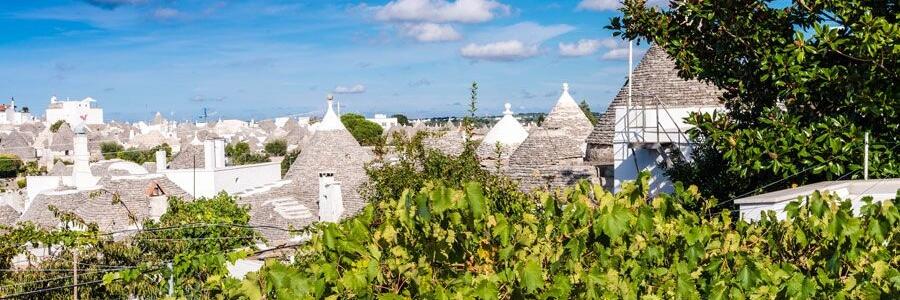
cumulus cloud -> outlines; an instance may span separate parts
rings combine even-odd
[[[602,40],[592,39],[582,39],[575,43],[559,43],[558,47],[560,56],[567,57],[578,57],[591,55],[602,49],[608,50],[601,57],[605,59],[620,59],[621,51],[624,49],[627,58],[627,43],[621,40],[612,38],[607,38]]]
[[[140,4],[146,2],[146,0],[82,0],[86,3],[98,7],[105,9],[114,9],[121,6],[132,5]]]
[[[394,0],[383,6],[376,7],[375,18],[384,21],[419,22],[444,23],[452,22],[467,23],[479,23],[492,20],[495,16],[509,13],[511,7],[494,0],[458,0],[454,1],[440,0]]]
[[[623,6],[621,0],[582,0],[577,6],[577,10],[605,11],[616,10]],[[645,6],[650,7],[652,6],[657,7],[664,7],[668,5],[669,0],[648,0],[645,2]]]
[[[338,86],[334,88],[333,93],[340,94],[357,94],[364,93],[366,90],[365,86],[361,84],[357,84],[349,87],[345,86]]]
[[[582,39],[575,43],[559,43],[558,47],[560,55],[568,57],[574,57],[585,56],[593,54],[598,51],[601,46],[601,41],[593,39]]]
[[[412,37],[421,42],[438,42],[459,40],[461,36],[454,28],[454,27],[448,24],[424,23],[417,24],[404,24],[401,31],[407,36]]]
[[[518,40],[509,40],[505,41],[485,44],[479,44],[471,43],[461,49],[460,52],[463,57],[475,60],[508,61],[520,60],[532,57],[539,54],[538,45],[527,45]]]

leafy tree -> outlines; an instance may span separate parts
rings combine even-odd
[[[45,166],[40,166],[37,161],[29,161],[25,163],[23,169],[22,167],[22,172],[24,176],[36,176],[43,175],[47,174],[47,170]]]
[[[383,129],[381,126],[376,123],[366,120],[364,116],[353,113],[347,113],[349,114],[344,114],[340,117],[343,124],[355,139],[363,146],[371,146],[376,144],[381,136]]]
[[[246,153],[250,153],[251,151],[250,147],[248,143],[243,141],[238,141],[240,142],[232,143],[226,145],[225,150],[226,156],[232,158],[239,156]]]
[[[233,165],[242,165],[268,162],[270,161],[269,157],[263,154],[255,153],[251,150],[249,144],[243,141],[227,145],[225,149],[226,156],[230,158],[229,162]]]
[[[660,45],[675,61],[681,77],[709,82],[724,90],[723,100],[729,113],[690,117],[687,122],[697,127],[689,133],[702,144],[704,154],[694,161],[676,165],[675,179],[696,184],[720,197],[729,197],[762,191],[760,187],[777,190],[791,185],[839,178],[859,178],[863,136],[867,131],[871,136],[871,154],[877,162],[871,170],[874,178],[896,177],[900,170],[900,157],[894,149],[900,142],[897,100],[900,96],[900,53],[895,49],[900,33],[898,6],[889,1],[835,1],[815,0],[793,1],[782,7],[763,0],[675,2],[666,10],[645,7],[642,0],[629,0],[623,6],[624,16],[612,18],[609,28],[628,39],[645,40]],[[702,183],[706,178],[694,174],[711,174],[717,179]],[[766,186],[778,179],[780,183]]]
[[[398,122],[398,124],[405,126],[409,126],[410,124],[408,117],[403,114],[395,114],[390,116],[393,118],[396,118]]]
[[[155,162],[155,153],[160,150],[166,151],[167,160],[171,160],[172,154],[172,148],[166,143],[164,143],[147,150],[143,150],[132,147],[124,150],[120,150],[117,152],[115,157],[120,159],[134,162],[138,164],[142,164],[148,162]],[[106,151],[103,151],[105,156]],[[103,144],[102,143],[101,148],[102,150]]]
[[[132,235],[121,235],[114,239],[110,235],[99,232],[96,224],[87,224],[73,215],[56,211],[65,226],[51,230],[41,229],[29,223],[20,224],[13,228],[0,227],[0,236],[4,241],[0,246],[0,268],[9,269],[12,256],[21,253],[30,245],[37,247],[54,247],[55,255],[43,258],[30,267],[0,273],[0,298],[20,293],[31,293],[17,298],[36,299],[72,299],[72,288],[62,288],[74,284],[72,273],[74,253],[78,253],[79,284],[79,299],[120,299],[129,298],[158,299],[167,296],[168,279],[173,278],[176,298],[208,299],[223,292],[214,285],[227,281],[220,276],[228,273],[224,263],[235,258],[235,249],[252,249],[255,242],[261,239],[249,223],[248,207],[237,205],[234,198],[223,193],[211,198],[203,198],[192,201],[170,198],[168,208],[159,221],[147,221]],[[166,264],[172,263],[171,270]]]
[[[588,103],[584,100],[582,100],[579,104],[579,106],[592,125],[596,125],[597,121],[598,121],[596,115],[593,114]]]
[[[287,142],[282,139],[277,139],[272,141],[265,143],[264,148],[266,153],[273,156],[284,156],[287,151]]]
[[[9,178],[16,177],[23,165],[22,161],[17,155],[13,154],[6,154],[0,153],[0,178]]]
[[[297,149],[291,151],[286,154],[281,162],[281,176],[283,177],[289,170],[291,166],[301,152],[301,149],[297,148]]]
[[[54,133],[58,132],[59,128],[64,124],[66,124],[67,123],[63,120],[59,120],[55,122],[49,127],[50,132]]]
[[[112,159],[117,157],[118,153],[124,150],[124,147],[116,142],[109,141],[107,142],[102,142],[100,146],[101,152],[104,159]]]

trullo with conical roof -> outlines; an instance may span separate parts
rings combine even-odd
[[[528,136],[528,132],[518,121],[513,115],[510,103],[504,103],[505,110],[501,119],[485,135],[480,144],[477,152],[483,163],[493,164],[497,162],[497,155],[499,154],[500,162],[505,164],[511,154]]]
[[[344,126],[333,110],[333,97],[329,95],[327,110],[317,129],[285,175],[285,179],[292,180],[301,202],[314,201],[319,209],[319,219],[323,221],[338,221],[340,217],[354,215],[366,204],[360,193],[360,188],[367,179],[365,165],[372,160],[372,154],[361,146]]]

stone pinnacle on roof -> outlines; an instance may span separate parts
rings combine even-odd
[[[481,143],[492,147],[498,142],[505,146],[517,145],[523,142],[527,138],[528,133],[516,119],[512,115],[510,103],[506,103],[505,106],[504,116],[497,122],[485,136]]]
[[[327,97],[327,101],[328,105],[327,110],[323,118],[321,123],[318,125],[317,130],[346,130],[339,118],[335,113],[333,109],[333,97],[330,93]]]
[[[569,92],[569,87],[568,83],[563,83],[562,92],[557,102],[540,127],[547,129],[561,129],[566,131],[575,138],[582,141],[589,135],[593,127],[590,121],[581,109]]]

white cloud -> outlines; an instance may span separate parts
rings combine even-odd
[[[577,9],[582,10],[602,11],[609,10],[615,10],[623,6],[620,0],[583,0],[578,4]]]
[[[539,53],[538,45],[527,45],[520,41],[516,40],[505,41],[485,44],[477,44],[471,43],[461,49],[460,52],[463,57],[475,60],[508,61],[520,60],[535,56]]]
[[[521,22],[511,25],[487,30],[483,30],[473,37],[473,41],[481,43],[485,43],[500,40],[519,40],[526,44],[540,44],[547,40],[569,32],[576,28],[566,24],[544,25],[532,22]]]
[[[177,17],[180,16],[180,12],[178,10],[170,8],[159,8],[153,12],[153,16],[155,19],[164,20],[172,19]]]
[[[624,48],[620,48],[612,49],[608,51],[601,56],[601,59],[606,60],[624,60],[628,58],[628,48],[626,47]]]
[[[597,52],[601,46],[601,41],[592,39],[582,39],[575,43],[559,43],[558,48],[561,56],[572,57],[576,57],[585,56],[593,54]]]
[[[404,24],[401,31],[406,35],[412,37],[421,42],[435,42],[459,40],[461,36],[454,28],[454,27],[448,24],[424,23],[418,24]]]
[[[357,84],[350,87],[344,86],[338,86],[334,88],[333,93],[340,94],[357,94],[364,93],[366,90],[365,86],[361,84]]]
[[[495,16],[509,13],[510,7],[494,0],[458,0],[454,1],[440,0],[395,0],[376,8],[375,18],[384,21],[420,22],[443,23],[453,22],[466,23],[480,23],[492,20]]]
[[[623,6],[621,0],[582,0],[577,6],[577,10],[605,11],[616,10]],[[645,2],[645,6],[650,7],[665,7],[669,4],[669,0],[648,0]]]

